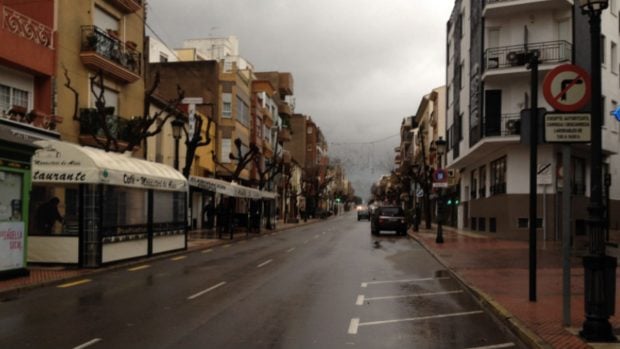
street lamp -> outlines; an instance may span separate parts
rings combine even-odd
[[[443,195],[442,188],[437,188],[439,189],[437,212],[438,216],[437,223],[437,230],[436,243],[444,243],[443,234],[442,222],[443,220]],[[437,168],[442,170],[442,156],[445,152],[446,148],[446,141],[439,137],[435,142],[435,147],[437,155]]]
[[[589,341],[607,342],[616,340],[609,322],[609,317],[614,314],[615,302],[615,278],[616,258],[607,256],[606,257],[603,224],[602,187],[602,108],[601,101],[602,97],[601,84],[601,12],[608,7],[608,0],[581,0],[580,5],[583,13],[588,15],[590,27],[591,53],[591,74],[592,84],[591,114],[592,124],[591,149],[590,201],[588,206],[589,218],[588,222],[590,243],[588,256],[583,257],[584,272],[585,306],[585,320],[580,335]]]
[[[175,119],[171,121],[172,130],[172,134],[175,141],[175,147],[174,168],[179,171],[179,143],[181,136],[182,129],[184,125],[184,121],[179,118],[175,118]]]

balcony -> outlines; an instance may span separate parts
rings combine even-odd
[[[123,83],[131,83],[141,79],[141,53],[128,43],[124,43],[100,28],[93,26],[82,26],[82,40],[80,57],[83,64],[89,68],[95,70],[101,69],[105,75],[109,76]]]
[[[96,109],[92,108],[84,108],[79,111],[80,134],[80,143],[84,145],[99,146],[93,138],[93,136],[101,141],[105,142],[107,138],[99,115]],[[118,141],[121,146],[126,146],[131,136],[130,133],[130,125],[128,120],[114,114],[114,107],[109,107],[107,111],[108,113],[105,118],[105,122],[110,136]]]
[[[519,136],[521,129],[521,118],[520,113],[516,113],[512,114],[502,114],[499,120],[494,119],[485,117],[483,124],[483,137],[504,136]]]
[[[292,74],[290,73],[280,73],[279,75],[278,90],[280,96],[286,96],[293,95],[294,91],[293,84],[294,86]]]
[[[292,110],[291,106],[287,103],[286,102],[282,102],[278,104],[278,113],[279,115],[290,116],[292,115]]]
[[[282,128],[278,133],[278,141],[281,142],[288,142],[292,139],[290,130],[287,128]]]
[[[573,0],[485,0],[483,15],[486,18],[497,16],[503,16],[513,14],[516,12],[536,12],[554,10],[570,9],[573,5]]]
[[[527,61],[526,44],[516,45],[493,48],[490,48],[485,51],[485,75],[496,74],[492,72],[497,72],[497,74],[502,74],[501,69],[512,69],[512,71],[525,72]],[[569,62],[572,55],[572,44],[565,41],[553,41],[547,42],[527,44],[527,50],[530,52],[537,52],[539,57],[541,66],[547,64],[555,64],[563,62]]]
[[[140,10],[142,7],[142,0],[107,0],[107,2],[114,6],[117,9],[122,12],[126,14],[133,13]]]

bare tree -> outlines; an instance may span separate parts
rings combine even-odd
[[[88,133],[96,144],[105,150],[119,152],[132,151],[147,138],[157,134],[162,131],[163,126],[167,120],[177,114],[179,105],[184,96],[184,91],[177,85],[177,97],[166,102],[165,107],[150,116],[146,106],[143,116],[134,116],[129,119],[114,116],[115,109],[106,105],[103,71],[99,70],[96,74],[89,78],[90,82],[90,91],[95,99],[95,108],[84,109],[80,112],[78,108],[80,95],[77,90],[71,86],[71,80],[67,69],[63,65],[65,80],[65,87],[72,91],[75,98],[73,119],[79,121],[81,129]],[[150,100],[160,83],[159,75],[157,73],[153,86],[145,92],[145,106]],[[155,129],[151,128],[155,124]]]

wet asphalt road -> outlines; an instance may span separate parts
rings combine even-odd
[[[358,222],[351,214],[304,227],[173,258],[139,264],[134,267],[92,276],[91,281],[62,288],[50,287],[23,292],[18,298],[0,303],[0,348],[94,348],[431,348],[521,348],[516,340],[494,321],[428,253],[413,240],[388,233],[378,237],[371,237],[369,222]]]

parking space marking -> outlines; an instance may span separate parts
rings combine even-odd
[[[406,283],[421,282],[425,281],[442,280],[450,279],[450,277],[433,277],[429,278],[408,279],[398,280],[394,280],[376,281],[362,282],[361,285],[362,288],[366,288],[369,285],[381,284],[392,283]]]
[[[80,280],[63,284],[57,286],[57,288],[67,288],[84,284],[88,283],[92,281],[91,279],[84,279]]]
[[[350,324],[348,331],[349,334],[357,334],[358,329],[359,325],[359,318],[352,318]]]
[[[305,244],[306,244],[310,241],[308,240],[306,240],[302,243]]]
[[[289,253],[295,250],[297,248],[293,247],[289,249],[285,252]]]
[[[227,244],[222,247],[224,248],[229,248],[233,245],[231,244]]]
[[[324,235],[327,233],[324,231],[321,233]]]
[[[274,259],[270,259],[266,261],[256,266],[258,267],[256,268],[260,268],[272,262],[273,260]]]
[[[132,272],[141,270],[146,269],[150,267],[150,265],[140,265],[142,266],[137,266],[132,268],[126,269],[131,272]]]
[[[91,340],[75,347],[72,349],[83,349],[96,343],[101,341],[103,339],[99,338],[95,338]]]
[[[220,287],[225,285],[227,283],[224,281],[218,284],[208,288],[195,294],[190,296],[186,299],[191,300],[192,300],[203,295]]]
[[[358,305],[363,305],[364,301],[374,301],[379,300],[396,299],[405,298],[422,297],[442,295],[454,294],[463,292],[463,290],[458,290],[454,291],[448,291],[436,292],[422,293],[406,295],[383,296],[375,297],[366,297],[363,295],[358,296],[358,301],[355,303]],[[359,304],[360,298],[362,299],[361,304]]]
[[[187,258],[186,256],[176,256],[178,257],[174,257],[169,260],[173,261],[177,261]]]
[[[360,322],[358,318],[353,318],[350,323],[349,330],[348,334],[357,334],[359,327],[366,326],[370,326],[387,324],[404,322],[419,321],[435,319],[455,317],[464,316],[475,315],[483,313],[482,309],[477,311],[463,312],[455,313],[434,315],[419,317],[399,319],[385,320],[381,321],[365,322]]]
[[[364,304],[365,296],[363,295],[358,295],[356,302],[356,305],[360,306]]]
[[[213,252],[213,249],[211,248],[203,251],[201,252],[204,254],[208,253]]]
[[[317,235],[314,236],[314,239],[318,239],[319,237],[318,233]]]
[[[515,344],[511,342],[512,343],[506,343],[498,344],[494,345],[484,346],[469,348],[467,349],[495,349],[508,348],[515,347]]]

